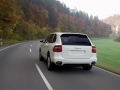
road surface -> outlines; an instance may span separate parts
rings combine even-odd
[[[15,45],[8,47],[4,49],[0,49],[0,90],[120,90],[120,76],[116,75],[110,73],[100,69],[96,67],[93,67],[90,71],[86,71],[82,70],[83,69],[79,67],[77,68],[63,68],[55,67],[57,68],[53,71],[48,71],[47,69],[46,62],[42,61],[39,61],[39,48],[40,42],[38,41],[30,41],[32,42],[28,42]]]

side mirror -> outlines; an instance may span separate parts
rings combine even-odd
[[[43,42],[43,40],[40,40],[40,42]]]

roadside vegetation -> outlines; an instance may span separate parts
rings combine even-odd
[[[12,45],[18,43],[22,42],[24,41],[20,41],[14,40],[6,39],[4,40],[3,41],[1,46],[0,44],[0,48],[4,48],[4,47]]]
[[[120,42],[115,42],[114,39],[107,39],[97,38],[93,38],[95,39],[91,39],[93,43],[97,48],[97,52],[98,62],[97,61],[96,66],[100,67],[115,73],[120,75]]]
[[[77,9],[72,9],[72,10],[69,8],[64,4],[57,0],[1,0],[0,3],[0,38],[4,39],[8,39],[19,40],[19,41],[24,40],[29,40],[42,38],[49,34],[51,32],[76,32],[85,33],[90,36],[93,37],[108,37],[111,32],[111,26],[107,24],[100,20],[99,19],[97,16],[88,15],[88,13],[81,11],[77,11]]]
[[[115,40],[115,41],[120,42],[120,34]]]

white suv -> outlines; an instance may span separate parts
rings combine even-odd
[[[40,61],[47,60],[47,66],[48,70],[52,70],[54,67],[54,65],[58,65],[60,66],[72,64],[73,65],[80,65],[82,66],[84,70],[90,70],[95,63],[97,62],[96,51],[96,47],[92,44],[90,40],[87,36],[86,34],[76,33],[57,32],[53,33],[52,33],[44,40],[39,41],[41,42],[41,44],[39,50],[39,57]]]

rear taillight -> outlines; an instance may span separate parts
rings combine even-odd
[[[53,49],[54,52],[62,52],[62,45],[55,45]]]
[[[94,46],[92,46],[92,53],[96,53],[96,47]]]

